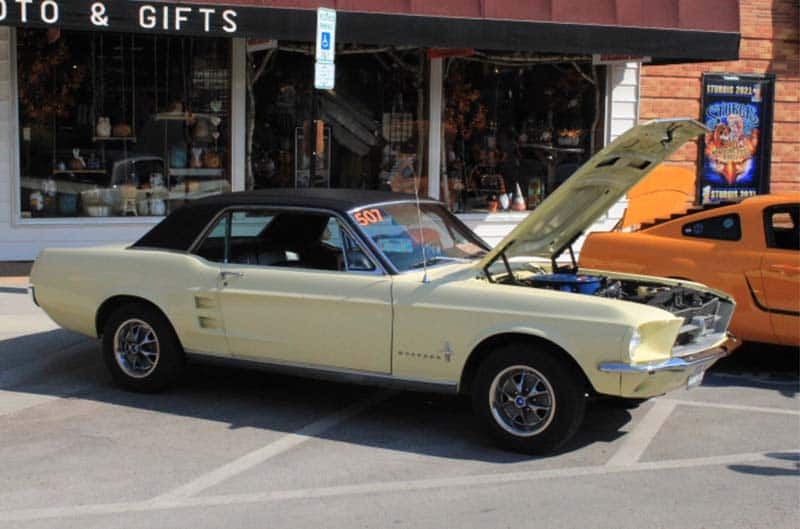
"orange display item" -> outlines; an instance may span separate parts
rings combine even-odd
[[[731,294],[738,304],[729,330],[741,340],[795,346],[800,345],[800,192],[752,197],[735,204],[712,207],[708,206],[699,211],[676,215],[672,219],[643,225],[637,232],[592,233],[587,239],[580,253],[580,268],[613,270],[697,281]]]
[[[628,192],[628,205],[621,223],[623,229],[634,227],[652,221],[657,218],[668,218],[671,214],[685,212],[692,204],[694,200],[696,175],[694,171],[684,167],[661,164]]]

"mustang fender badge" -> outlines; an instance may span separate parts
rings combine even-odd
[[[442,349],[442,354],[444,358],[445,361],[449,363],[452,359],[453,353],[450,347],[450,346],[449,342],[445,342],[445,345],[443,351]]]

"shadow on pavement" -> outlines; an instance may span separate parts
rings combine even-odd
[[[796,348],[771,345],[767,344],[745,343],[730,356],[719,361],[710,369],[703,385],[713,387],[748,387],[770,389],[774,389],[780,394],[788,398],[793,398],[800,393],[800,351]]]
[[[190,363],[178,385],[169,391],[157,394],[140,394],[124,391],[113,385],[102,364],[99,343],[61,329],[0,341],[0,388],[26,393],[87,400],[136,409],[224,423],[231,429],[252,428],[289,433],[374,394],[375,388],[301,378],[291,376],[210,364]],[[497,450],[481,429],[471,410],[469,399],[463,397],[396,391],[386,400],[318,436],[324,439],[448,458],[500,463],[511,463],[534,458]],[[707,378],[706,385],[719,386],[749,385],[775,388],[790,398],[798,393],[796,366],[778,351],[758,354],[745,350],[713,368],[717,375]],[[583,428],[560,453],[571,452],[596,443],[609,443],[625,434],[620,429],[631,420],[631,414],[611,400],[589,400]],[[774,381],[729,376],[753,371],[769,371],[786,383],[777,385]]]
[[[800,453],[794,452],[781,452],[777,453],[770,453],[766,455],[770,458],[795,462],[795,469],[780,468],[752,465],[729,465],[730,470],[737,472],[753,475],[767,476],[771,477],[776,476],[800,476]]]
[[[24,377],[6,377],[11,383],[4,382],[0,372],[0,388],[25,393],[86,400],[147,411],[225,423],[230,429],[253,428],[289,433],[351,404],[368,398],[376,392],[375,388],[301,378],[291,376],[210,364],[190,363],[180,381],[173,389],[157,394],[139,394],[120,389],[113,384],[102,364],[99,341],[83,339],[53,356],[54,345],[76,336],[61,329],[0,342],[0,366],[7,356],[2,347],[12,342],[15,351],[25,351],[28,359],[35,354],[38,358],[11,372],[24,370]],[[447,458],[499,463],[530,461],[533,457],[498,450],[484,433],[472,413],[469,399],[463,397],[411,392],[393,392],[389,398],[317,437],[336,441]],[[619,429],[632,419],[628,411],[601,401],[589,401],[583,428],[560,453],[570,452],[595,443],[608,443],[624,434]]]
[[[31,376],[42,375],[53,367],[58,368],[59,360],[76,360],[76,353],[71,349],[78,344],[90,342],[90,339],[75,333],[61,329],[47,330],[0,340],[0,389],[8,389],[20,382],[25,383],[30,377],[25,374],[30,372]]]

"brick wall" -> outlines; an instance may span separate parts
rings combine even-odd
[[[669,66],[643,66],[641,73],[640,102],[640,119],[644,120],[679,115],[700,117],[701,79],[702,72],[729,72],[745,74],[773,73],[776,77],[776,86],[771,168],[771,190],[775,192],[800,190],[800,53],[798,30],[800,23],[800,11],[797,0],[740,0],[740,60],[732,62],[700,63]],[[697,162],[697,144],[689,144],[674,154],[671,159],[674,163],[694,168]]]

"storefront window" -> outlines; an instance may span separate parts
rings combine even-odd
[[[413,193],[416,187],[422,195],[427,193],[426,159],[428,124],[426,117],[426,62],[424,50],[373,50],[350,47],[338,50],[336,61],[336,90],[327,91],[313,90],[313,48],[310,44],[281,42],[271,49],[248,53],[252,72],[265,72],[255,80],[251,72],[248,112],[250,143],[248,160],[250,188],[281,187],[319,187],[388,190]],[[309,178],[312,152],[318,153],[314,178]]]
[[[602,120],[599,114],[600,88],[602,84],[590,63],[580,64],[576,62],[542,64],[547,58],[510,57],[496,62],[477,57],[448,59],[445,65],[443,122],[446,171],[442,176],[448,183],[442,197],[455,212],[490,212],[506,210],[523,211],[534,208],[592,155],[595,142],[591,140]]]
[[[230,40],[73,31],[20,29],[17,33],[17,57],[20,133],[20,208],[22,217],[79,217],[162,216],[188,199],[230,190]]]

